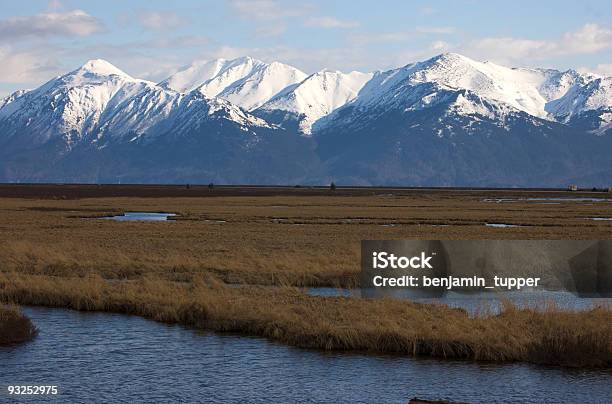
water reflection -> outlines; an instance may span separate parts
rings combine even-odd
[[[464,309],[473,316],[498,314],[502,309],[505,303],[509,302],[520,308],[532,308],[538,310],[545,310],[549,308],[554,308],[566,310],[588,310],[598,306],[612,307],[612,298],[584,298],[567,291],[530,290],[502,292],[446,292],[440,295],[433,291],[411,288],[378,288],[348,289],[324,287],[316,288],[307,288],[306,292],[312,295],[321,296],[339,296],[361,298],[379,298],[384,297],[408,300],[419,303],[436,304],[442,304],[450,307]]]
[[[165,213],[143,212],[126,212],[122,215],[119,215],[100,218],[102,219],[118,221],[168,221],[168,217],[177,216],[173,213]]]
[[[12,384],[55,384],[59,386],[61,397],[20,397],[19,402],[235,402],[322,402],[405,403],[412,397],[477,402],[609,402],[611,391],[611,373],[603,370],[571,370],[519,364],[479,364],[470,362],[340,353],[328,353],[296,349],[257,338],[201,333],[125,315],[78,312],[60,309],[26,308],[26,312],[41,330],[36,341],[23,345],[0,348],[0,403],[8,400],[6,385]]]

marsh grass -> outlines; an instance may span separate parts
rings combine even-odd
[[[25,316],[17,306],[13,305],[0,305],[0,345],[5,345],[25,342],[33,339],[37,335],[38,331],[29,318]]]
[[[579,313],[548,307],[543,310],[521,309],[508,305],[499,315],[484,311],[480,317],[441,305],[424,305],[398,300],[308,296],[298,288],[306,286],[348,287],[358,286],[361,239],[470,239],[495,238],[534,239],[609,238],[612,233],[612,222],[590,222],[581,217],[612,216],[612,203],[554,205],[483,203],[483,198],[506,195],[494,193],[421,191],[391,198],[373,196],[256,196],[200,198],[128,197],[76,199],[0,198],[0,302],[134,314],[158,321],[211,330],[233,332],[264,337],[298,347],[334,350],[352,350],[492,361],[521,361],[578,366],[607,366],[611,365],[612,317],[609,306]],[[165,211],[179,214],[175,223],[118,222],[87,219],[127,211]],[[483,222],[524,223],[531,226],[503,229],[485,228]],[[302,226],[273,222],[276,217]],[[397,223],[394,227],[381,227],[381,223]],[[71,197],[79,197],[76,187]]]
[[[439,305],[426,305],[391,299],[376,300],[309,296],[294,287],[271,288],[251,286],[231,289],[215,278],[197,278],[187,283],[172,283],[157,279],[109,282],[96,275],[82,278],[65,278],[20,274],[0,274],[0,299],[6,302],[69,308],[77,310],[114,312],[139,315],[153,320],[215,331],[233,332],[264,337],[298,347],[331,350],[348,350],[393,353],[406,355],[489,361],[521,361],[568,366],[608,367],[612,365],[612,310],[607,306],[582,312],[560,311],[550,308],[544,310],[522,309],[507,304],[500,314],[483,317],[470,317],[466,311]]]
[[[581,217],[612,216],[612,204],[563,204],[552,208],[548,205],[482,203],[486,193],[430,193],[422,191],[401,197],[383,198],[375,196],[307,196],[187,198],[97,198],[74,200],[0,198],[2,217],[0,236],[0,270],[56,276],[83,276],[97,273],[108,279],[137,279],[152,272],[161,278],[178,281],[190,279],[194,275],[213,274],[227,283],[271,285],[290,284],[296,286],[354,287],[359,279],[360,241],[364,239],[390,239],[551,238],[606,238],[612,234],[612,223],[584,221]],[[164,211],[178,214],[171,226],[167,223],[121,222],[88,219],[126,211]],[[530,226],[504,229],[485,228],[483,222],[520,222]],[[279,216],[292,223],[303,223],[301,227],[272,221]],[[226,223],[210,223],[209,220],[224,220]],[[382,227],[386,223],[396,223],[395,227]]]

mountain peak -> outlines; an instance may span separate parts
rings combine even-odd
[[[289,86],[296,84],[308,76],[294,67],[278,62],[267,63],[249,56],[244,56],[232,59],[218,59],[189,67],[175,73],[160,83],[162,87],[185,93],[186,92],[197,91],[210,98],[219,97],[235,104],[247,110],[251,110],[258,107]]]
[[[109,62],[105,60],[101,59],[93,59],[89,60],[78,69],[77,68],[77,72],[90,73],[107,76],[114,75],[127,76],[127,74]]]
[[[438,55],[439,58],[451,59],[455,59],[460,58],[464,59],[466,58],[465,56],[455,52],[445,52]]]
[[[259,60],[247,55],[239,57],[232,59],[237,62],[248,62],[252,61],[255,62],[259,62]]]
[[[458,53],[448,52],[437,55],[431,58],[424,63],[440,64],[438,63],[448,63],[452,64],[459,63],[475,63],[475,61],[465,56]]]

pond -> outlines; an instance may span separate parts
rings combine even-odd
[[[531,308],[542,310],[549,308],[554,308],[566,310],[588,310],[596,306],[612,307],[612,298],[603,297],[587,298],[579,297],[571,292],[565,291],[532,290],[493,292],[488,291],[470,292],[447,292],[442,296],[436,296],[425,290],[405,288],[389,289],[347,289],[327,287],[316,287],[314,288],[305,288],[306,293],[317,296],[339,296],[359,298],[376,298],[387,297],[412,301],[417,303],[436,304],[442,304],[450,307],[463,309],[473,316],[498,314],[506,302],[510,302],[520,308]]]
[[[62,309],[26,308],[26,312],[40,329],[40,334],[34,341],[21,345],[0,348],[0,402],[8,401],[7,385],[58,385],[60,397],[19,397],[19,402],[99,402],[326,402],[405,403],[413,397],[489,403],[494,402],[584,402],[599,403],[608,402],[612,393],[612,374],[605,370],[572,370],[523,364],[497,364],[341,353],[329,353],[293,348],[262,339],[200,332],[155,322],[132,316],[102,313],[84,313]]]
[[[119,221],[168,221],[168,217],[177,216],[173,213],[139,212],[126,212],[122,215],[103,217],[100,219]]]
[[[501,223],[485,223],[486,228],[487,227],[500,228],[508,228],[523,227],[525,226],[511,224]]]
[[[583,203],[588,202],[592,203],[603,202],[612,202],[612,198],[584,197],[541,197],[537,198],[487,198],[482,200],[483,202],[496,203],[504,203],[527,202],[539,204],[557,204],[565,202],[581,202]]]

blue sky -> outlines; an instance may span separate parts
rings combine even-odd
[[[228,0],[122,1],[33,0],[29,1],[4,1],[0,10],[0,96],[18,89],[35,87],[52,77],[78,67],[89,59],[104,58],[133,76],[158,81],[194,60],[249,55],[267,61],[278,60],[295,66],[309,73],[324,68],[369,71],[396,67],[451,50],[479,60],[489,60],[506,65],[581,69],[612,76],[612,7],[609,1],[520,1],[506,2],[470,0],[440,1],[363,0],[343,1]]]

